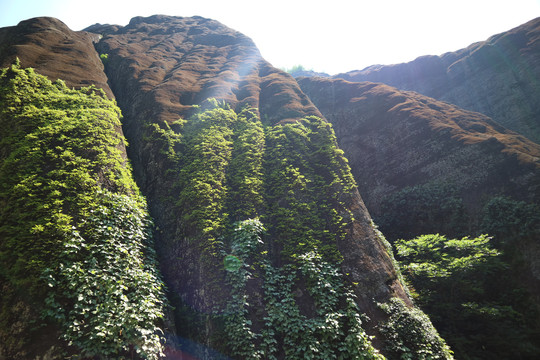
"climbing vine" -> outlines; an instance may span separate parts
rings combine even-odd
[[[67,234],[57,268],[46,268],[42,273],[51,290],[45,300],[46,305],[45,318],[61,319],[65,327],[62,337],[84,356],[116,357],[120,354],[135,353],[144,358],[157,359],[161,354],[162,331],[155,322],[164,316],[162,307],[165,302],[162,283],[157,272],[158,265],[152,247],[149,217],[129,196],[116,194],[105,191],[97,195],[101,204],[90,211],[90,216]]]
[[[338,263],[343,259],[336,246],[338,240],[344,236],[344,228],[353,218],[340,200],[341,196],[354,188],[355,184],[343,154],[337,147],[331,126],[319,118],[310,117],[300,122],[276,126],[266,131],[267,150],[265,154],[267,211],[265,221],[275,224],[274,231],[276,242],[283,248],[279,251],[287,262],[298,254],[319,250],[326,261]],[[344,219],[343,213],[348,213],[348,219]]]
[[[408,308],[402,300],[393,298],[386,303],[379,305],[381,309],[389,315],[389,319],[385,323],[380,326],[381,333],[385,335],[385,339],[386,349],[393,357],[401,359],[418,359],[422,360],[441,359],[453,359],[452,352],[440,336],[431,323],[428,317],[420,310],[414,307]]]
[[[342,277],[336,266],[323,261],[321,256],[313,252],[297,256],[299,267],[288,264],[279,268],[272,266],[267,258],[263,257],[254,262],[254,257],[263,245],[262,239],[263,225],[257,220],[247,220],[236,223],[235,233],[230,252],[223,259],[233,291],[225,314],[226,332],[235,358],[250,359],[277,359],[280,353],[289,359],[384,359],[371,345],[371,339],[362,328],[362,319],[353,294],[342,282]],[[260,272],[264,279],[264,309],[266,313],[264,317],[260,332],[256,332],[250,319],[248,309],[251,305],[246,289],[248,280],[254,276],[255,272]],[[310,299],[316,311],[309,315],[303,313],[299,304],[301,296]],[[302,278],[305,283],[306,294],[302,295],[298,294],[298,285]]]
[[[30,69],[23,69],[16,63],[0,72],[0,125],[4,132],[0,142],[0,239],[0,276],[3,283],[20,290],[19,300],[28,304],[42,316],[41,326],[29,324],[27,340],[37,336],[49,336],[44,327],[59,329],[55,336],[63,343],[59,351],[87,356],[114,357],[132,353],[144,358],[158,358],[162,350],[159,324],[164,303],[163,285],[157,273],[145,203],[131,177],[131,170],[122,152],[126,142],[120,132],[120,112],[113,101],[107,99],[103,92],[93,87],[71,90],[62,81],[52,82]],[[30,357],[34,344],[14,339],[2,331],[2,344],[20,344],[8,350]],[[9,318],[10,307],[2,303],[2,318]]]

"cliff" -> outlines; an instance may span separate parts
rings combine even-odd
[[[471,233],[479,227],[482,206],[489,199],[498,195],[511,196],[520,201],[537,202],[539,197],[540,146],[522,135],[506,129],[496,122],[484,115],[474,112],[412,92],[399,90],[388,85],[366,82],[355,83],[339,79],[313,78],[298,78],[301,88],[334,126],[340,147],[347,155],[353,173],[370,213],[377,219],[384,218],[391,223],[382,229],[392,238],[399,236],[409,237],[429,232],[442,231],[453,236]],[[407,230],[395,223],[399,217],[394,214],[384,214],[388,210],[384,204],[397,193],[416,186],[424,186],[429,183],[436,183],[457,195],[462,203],[465,217],[458,220],[459,227],[445,219],[424,218],[412,212],[412,203],[404,203],[399,211],[408,211],[411,219],[416,218],[417,222],[409,222],[411,229]]]
[[[114,97],[108,85],[108,80],[103,71],[103,65],[92,44],[100,39],[98,35],[86,32],[74,32],[58,19],[42,17],[20,22],[17,26],[0,29],[0,66],[3,68],[9,66],[17,56],[23,65],[33,67],[37,72],[46,76],[53,81],[61,78],[70,87],[80,87],[93,85],[105,91],[110,99]]]
[[[540,142],[540,105],[537,100],[540,93],[540,60],[538,54],[540,27],[540,17],[503,33],[495,35],[484,41],[478,42],[458,51],[446,53],[440,56],[422,56],[409,63],[390,65],[376,65],[360,70],[339,74],[333,77],[357,82],[362,81],[381,82],[403,90],[411,90],[433,98],[454,104],[464,109],[475,111],[487,115],[507,128],[515,131],[538,143]]]
[[[490,242],[504,255],[500,258],[507,263],[496,271],[490,270],[488,276],[466,275],[470,281],[484,280],[486,285],[476,285],[473,297],[456,300],[455,283],[437,291],[452,294],[445,297],[430,295],[437,299],[428,312],[456,352],[456,357],[505,358],[534,357],[537,328],[540,275],[538,271],[538,259],[540,180],[540,146],[522,135],[506,129],[486,116],[409,91],[403,91],[384,84],[367,82],[351,82],[340,79],[314,78],[298,78],[299,85],[334,127],[340,148],[344,150],[361,193],[374,220],[391,241],[414,238],[422,234],[438,234],[458,239],[467,235],[489,234],[494,237]],[[499,314],[495,323],[492,315],[470,312],[462,305],[468,301],[480,302],[512,309],[514,315]],[[432,281],[437,278],[427,260],[424,264],[414,263],[410,267]],[[429,249],[437,245],[430,243],[415,255],[424,260],[429,258]],[[500,333],[500,323],[514,324]],[[511,294],[528,294],[519,301]],[[475,318],[476,329],[466,330]],[[507,343],[510,332],[517,337]],[[452,241],[447,241],[445,249],[453,247]],[[514,343],[528,344],[518,349]],[[514,316],[523,319],[513,323]],[[456,254],[464,254],[464,247]]]
[[[449,359],[451,354],[426,317],[412,307],[384,238],[373,226],[332,129],[291,76],[268,65],[249,38],[210,19],[154,16],[134,19],[126,26],[95,25],[82,32],[73,32],[57,19],[37,18],[0,31],[1,64],[13,64],[2,72],[2,156],[0,282],[7,295],[2,297],[0,358],[59,358],[78,353],[82,358],[158,358],[164,354],[172,358],[298,358],[309,355],[315,358],[381,358],[379,351],[391,357],[426,352]],[[411,320],[407,332],[393,325],[395,316]],[[155,225],[152,233],[141,188]],[[378,304],[393,302],[393,313]],[[168,290],[165,300],[159,272]],[[43,319],[38,327],[32,319]],[[26,211],[37,206],[38,212]]]

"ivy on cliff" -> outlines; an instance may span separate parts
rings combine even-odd
[[[372,346],[371,339],[362,328],[362,319],[353,294],[346,287],[337,266],[323,261],[321,256],[313,252],[299,255],[296,264],[288,264],[278,268],[272,265],[263,248],[262,234],[264,229],[259,220],[250,219],[236,223],[230,252],[224,260],[227,271],[227,279],[232,288],[232,293],[224,315],[226,333],[233,357],[241,359],[277,359],[280,353],[288,359],[385,359]],[[253,307],[247,288],[248,281],[257,274],[263,277],[264,305],[265,316],[259,332],[255,331],[248,309]],[[307,316],[299,305],[300,297],[310,298],[316,312]],[[300,295],[298,283],[304,281],[306,294]]]
[[[136,353],[143,358],[157,358],[162,352],[158,325],[164,303],[163,285],[157,273],[149,220],[144,201],[131,177],[131,171],[122,152],[126,142],[120,132],[120,112],[113,101],[107,99],[103,92],[93,87],[71,90],[61,81],[53,83],[30,69],[23,69],[16,63],[0,72],[0,125],[4,131],[0,143],[0,266],[0,279],[8,288],[17,289],[19,299],[30,305],[44,320],[24,325],[33,336],[25,336],[26,342],[14,339],[7,329],[0,329],[4,351],[30,356],[35,345],[27,341],[35,336],[50,336],[43,326],[53,327],[62,350],[85,357],[94,356],[112,358]],[[9,318],[10,307],[2,304],[2,319]]]
[[[302,254],[312,251],[319,251],[326,261],[338,263],[343,259],[337,248],[337,241],[345,235],[344,228],[352,219],[341,199],[342,195],[353,190],[355,183],[342,151],[337,148],[335,137],[331,125],[316,117],[309,117],[301,121],[272,127],[268,129],[266,134],[267,148],[265,155],[265,168],[267,172],[265,178],[267,211],[264,218],[265,222],[275,224],[273,231],[277,244],[281,247],[279,251],[286,262]]]
[[[378,306],[389,316],[388,320],[379,327],[380,332],[385,335],[385,339],[386,349],[391,357],[396,359],[413,360],[433,360],[438,359],[445,360],[449,360],[453,359],[452,352],[448,346],[435,329],[427,315],[417,308],[408,308],[403,301],[397,298],[393,298],[387,302]]]
[[[216,280],[224,272],[225,285],[208,278],[202,286],[214,293],[223,294],[223,301],[214,307],[212,342],[218,350],[237,359],[311,358],[315,359],[380,358],[363,329],[360,311],[339,269],[342,257],[336,244],[345,237],[345,229],[353,219],[343,201],[356,187],[344,155],[339,149],[331,125],[316,117],[309,117],[298,122],[265,128],[253,109],[246,108],[237,112],[224,103],[208,100],[210,105],[176,127],[154,126],[147,139],[158,139],[160,151],[176,164],[176,183],[170,194],[180,217],[178,241],[199,248],[200,260],[197,271],[215,275]],[[182,319],[199,318],[201,324],[207,323],[208,317],[179,306],[178,317]],[[263,236],[261,222],[252,219],[257,217],[264,219],[267,229]],[[304,292],[303,297],[298,298],[298,291]]]
[[[342,201],[343,195],[353,190],[355,185],[342,152],[337,149],[334,133],[330,125],[319,118],[311,117],[295,123],[266,128],[264,162],[264,211],[262,215],[269,226],[265,237],[268,241],[264,250],[260,223],[253,220],[236,222],[230,253],[225,258],[228,269],[228,278],[233,291],[226,318],[226,328],[235,357],[257,359],[262,358],[275,359],[279,357],[315,359],[368,359],[383,358],[373,348],[361,325],[361,315],[353,295],[345,284],[339,268],[342,257],[337,248],[337,242],[344,237],[344,229],[352,219]],[[263,304],[264,320],[256,325],[252,323],[248,309],[254,310],[253,295],[249,293],[247,283],[259,278],[263,285],[263,298],[256,300]],[[313,307],[313,313],[306,313],[306,307]],[[270,253],[277,255],[277,260],[271,260]],[[237,239],[253,239],[247,243]]]

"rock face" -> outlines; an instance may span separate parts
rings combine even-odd
[[[401,91],[387,85],[367,82],[356,83],[339,79],[299,78],[299,83],[302,89],[334,126],[340,147],[344,150],[350,162],[351,168],[367,206],[376,220],[382,220],[382,230],[393,239],[397,236],[408,237],[430,232],[441,232],[456,236],[476,232],[480,225],[483,205],[491,198],[498,195],[510,196],[521,201],[536,203],[540,200],[540,146],[521,135],[506,129],[486,116],[479,113],[464,110],[457,107],[413,92]],[[399,224],[395,222],[400,217],[398,213],[388,214],[391,199],[396,200],[395,195],[409,189],[415,189],[442,202],[432,205],[440,210],[445,208],[445,201],[458,201],[461,214],[441,211],[440,215],[426,203],[422,204],[431,215],[426,218],[424,212],[414,213],[414,203],[395,204],[390,208],[400,213],[409,213],[411,222]]]
[[[455,238],[486,233],[493,236],[493,244],[504,253],[505,260],[511,265],[498,278],[501,290],[494,293],[488,300],[503,303],[524,318],[534,319],[528,327],[515,326],[512,331],[534,345],[537,329],[530,331],[538,321],[538,300],[540,296],[540,278],[538,270],[538,243],[540,236],[540,145],[515,132],[508,130],[485,115],[474,112],[409,91],[403,91],[384,84],[367,82],[351,82],[341,79],[313,78],[298,78],[299,85],[334,127],[340,148],[344,150],[361,193],[374,220],[390,240],[411,239],[423,234],[443,234]],[[469,349],[482,347],[473,341],[469,344],[454,343],[457,357],[469,355]],[[515,298],[499,295],[508,289],[517,289],[524,294],[523,303],[515,302]],[[534,357],[535,350],[514,350],[513,356]],[[430,313],[441,325],[447,321],[444,315]],[[483,355],[486,359],[501,355]],[[505,346],[512,347],[514,342],[510,340]]]
[[[179,129],[172,123],[180,118],[188,119],[194,112],[195,105],[205,107],[208,98],[224,100],[238,112],[246,106],[255,107],[255,114],[268,126],[291,123],[310,115],[322,116],[302,91],[292,77],[272,67],[262,59],[257,49],[249,38],[212,20],[201,18],[177,18],[161,16],[153,16],[148,18],[135,18],[125,28],[99,27],[104,38],[95,46],[100,53],[109,55],[106,70],[112,88],[124,115],[124,131],[131,146],[128,150],[139,183],[149,202],[151,213],[162,230],[158,244],[161,248],[163,273],[172,291],[178,294],[181,302],[176,304],[206,311],[219,302],[223,294],[207,288],[208,279],[226,276],[214,267],[205,268],[199,259],[203,255],[189,245],[189,236],[182,235],[182,225],[178,220],[178,211],[173,203],[161,201],[175,195],[169,191],[174,184],[165,175],[169,165],[155,145],[145,139],[149,137],[148,127],[152,124]],[[387,252],[371,226],[369,217],[356,190],[343,198],[357,220],[352,223],[347,236],[339,245],[344,257],[343,271],[352,275],[351,281],[358,283],[358,293],[364,310],[377,322],[384,318],[373,302],[374,298],[384,301],[393,295],[408,301],[398,280]],[[200,338],[200,334],[180,332],[187,336]],[[176,322],[185,322],[184,314]],[[206,329],[210,331],[212,326],[207,324]]]
[[[159,116],[170,122],[189,116],[194,105],[200,105],[208,98],[223,99],[237,109],[247,106],[258,108],[261,117],[272,123],[298,119],[308,115],[321,115],[300,90],[293,79],[264,60],[252,41],[244,35],[226,27],[216,21],[199,17],[191,18],[177,18],[162,16],[153,16],[149,18],[133,18],[127,27],[102,26],[97,30],[105,36],[97,46],[98,52],[109,54],[108,69],[109,79],[118,97],[132,99],[133,104],[126,104],[126,116],[132,116],[129,112],[134,107],[144,105],[145,101],[154,104],[152,110],[159,112]],[[140,94],[136,99],[134,93]]]
[[[412,90],[436,99],[455,104],[462,108],[485,114],[509,129],[516,131],[536,142],[540,143],[540,104],[537,100],[540,95],[540,17],[509,31],[491,37],[486,41],[475,43],[464,49],[437,56],[424,56],[408,63],[384,66],[380,65],[371,66],[365,69],[337,75],[333,77],[357,82],[362,81],[381,82],[405,90]]]
[[[17,26],[0,29],[0,66],[4,68],[11,64],[17,56],[20,60],[22,66],[35,68],[38,73],[45,75],[51,80],[62,79],[70,87],[78,88],[85,86],[93,85],[104,90],[110,98],[114,97],[108,85],[106,76],[103,71],[103,66],[98,54],[94,50],[93,43],[99,40],[99,35],[86,32],[76,32],[69,29],[64,23],[57,19],[41,17],[20,22]]]
[[[373,345],[384,352],[384,338],[377,329],[389,316],[376,305],[396,298],[411,306],[385,242],[373,226],[332,129],[292,77],[266,63],[250,39],[210,19],[154,16],[134,19],[126,26],[95,25],[82,32],[73,32],[58,20],[47,18],[32,19],[0,31],[0,44],[3,65],[19,57],[23,67],[33,67],[53,80],[61,78],[71,87],[94,84],[116,99],[123,114],[123,130],[130,145],[127,150],[138,186],[147,199],[150,213],[156,223],[155,239],[161,271],[169,291],[169,300],[175,309],[168,318],[168,356],[182,358],[182,350],[201,358],[223,358],[223,354],[237,358],[296,358],[308,351],[324,359],[340,353],[350,357],[380,358]],[[429,348],[449,359],[449,351],[432,327]],[[104,170],[92,168],[99,182],[123,191],[122,187],[103,177]],[[128,344],[116,344],[132,357],[137,349]],[[111,353],[98,354],[95,348],[83,349],[86,354],[108,357]],[[9,356],[11,350],[0,347],[0,358]],[[407,346],[428,346],[420,338]],[[362,325],[360,313],[369,314],[370,320]],[[260,217],[267,232],[255,221],[247,217]],[[43,104],[44,111],[62,104]],[[52,350],[62,354],[64,342]],[[0,278],[11,290],[16,284]],[[373,343],[365,333],[378,335]],[[184,344],[180,351],[174,348],[175,342]],[[69,165],[69,153],[62,159]],[[50,354],[34,354],[48,359]],[[117,147],[125,151],[122,140]],[[98,159],[107,164],[106,155]],[[49,343],[37,347],[50,348]]]

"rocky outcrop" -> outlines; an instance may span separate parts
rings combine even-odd
[[[536,142],[540,143],[540,104],[537,100],[540,95],[540,59],[538,55],[540,44],[540,17],[506,32],[495,35],[484,41],[473,44],[466,48],[438,56],[422,56],[409,63],[390,65],[376,65],[360,70],[339,74],[333,77],[357,82],[362,81],[381,82],[403,90],[412,90],[436,99],[455,104],[462,108],[485,114],[509,129],[516,131]]]
[[[103,64],[95,50],[93,44],[99,40],[99,35],[87,32],[73,31],[67,27],[64,23],[57,19],[46,17],[42,17],[22,21],[16,26],[0,29],[0,67],[7,67],[18,57],[23,67],[34,67],[37,72],[46,76],[52,81],[59,79],[65,81],[67,86],[78,88],[85,86],[93,85],[104,90],[110,98],[114,97],[108,85],[106,76],[103,70]]]
[[[540,146],[521,135],[506,129],[486,116],[479,113],[464,110],[452,105],[410,91],[401,91],[387,85],[367,82],[351,82],[340,79],[300,78],[298,84],[334,126],[340,147],[344,150],[367,207],[387,235],[393,238],[414,236],[425,233],[442,232],[454,237],[479,231],[483,206],[492,198],[499,195],[509,196],[518,200],[536,204],[540,199]],[[407,191],[422,194],[425,199],[416,205],[401,198]]]
[[[194,105],[200,105],[208,98],[222,99],[237,109],[248,106],[258,109],[260,117],[272,123],[298,119],[308,115],[321,115],[299,89],[294,80],[283,72],[274,68],[262,58],[252,40],[240,33],[224,26],[216,21],[200,17],[188,18],[158,16],[133,18],[127,27],[109,26],[91,27],[86,30],[98,31],[105,36],[97,45],[98,52],[109,55],[107,70],[112,86],[122,104],[128,97],[132,103],[126,105],[125,113],[128,117],[133,108],[155,103],[151,110],[159,113],[159,117],[170,122],[191,115]]]
[[[174,123],[178,119],[188,119],[201,108],[207,108],[209,97],[228,103],[237,113],[247,106],[253,108],[256,116],[268,127],[292,123],[311,115],[321,116],[317,109],[305,95],[291,76],[274,68],[263,59],[249,38],[214,21],[198,17],[188,18],[153,16],[148,18],[135,18],[125,27],[94,26],[86,30],[102,32],[103,38],[96,46],[99,53],[107,55],[106,73],[124,116],[124,131],[130,144],[128,153],[133,164],[137,180],[148,199],[151,212],[161,230],[157,242],[162,258],[163,273],[171,290],[181,301],[174,304],[179,308],[191,307],[202,314],[221,302],[224,293],[211,290],[209,279],[224,279],[225,273],[214,266],[206,267],[200,259],[202,255],[189,243],[195,234],[186,237],[174,199],[174,180],[166,175],[175,167],[163,155],[162,150],[149,140],[152,136],[152,124],[183,134],[182,126]],[[370,223],[370,218],[355,189],[352,193],[342,195],[342,201],[348,205],[340,211],[353,211],[355,220],[348,229],[347,235],[338,245],[344,257],[343,272],[350,274],[350,283],[356,283],[355,291],[360,299],[361,309],[373,318],[373,326],[385,318],[372,299],[383,302],[395,295],[408,302],[386,249]],[[183,335],[201,339],[200,329],[195,329],[196,334],[180,330]],[[206,331],[212,333],[213,325],[199,318]],[[177,324],[185,323],[188,314],[178,314]],[[274,149],[267,142],[264,152],[268,153]],[[269,220],[268,227],[272,228],[277,225]],[[259,214],[264,216],[265,210],[260,207]],[[269,245],[278,249],[282,245]]]
[[[94,84],[116,99],[123,113],[122,128],[130,145],[127,150],[138,186],[146,197],[157,228],[154,236],[161,268],[174,310],[167,320],[177,323],[169,335],[167,354],[177,356],[176,339],[200,358],[220,358],[216,350],[240,359],[249,356],[298,357],[306,351],[321,352],[323,358],[340,353],[351,357],[381,358],[365,331],[378,336],[377,327],[389,317],[376,305],[397,298],[411,306],[383,237],[373,226],[330,126],[291,76],[267,64],[249,38],[215,21],[199,17],[189,18],[156,16],[134,19],[126,26],[95,25],[82,32],[73,32],[57,19],[37,18],[0,31],[0,46],[4,65],[18,56],[23,67],[33,67],[53,80],[63,79],[70,88]],[[88,161],[84,163],[100,181],[116,190],[137,195],[135,186],[126,191],[122,186],[130,182]],[[117,336],[138,337],[135,333],[115,328],[111,342],[132,356],[145,352],[126,343],[116,344]],[[87,230],[89,237],[113,231],[113,226],[105,226],[107,211],[99,208],[104,217],[97,223],[104,232]],[[44,113],[62,106],[61,102],[47,104],[47,97],[40,98]],[[91,346],[82,351],[90,356],[111,355]],[[63,262],[57,266],[65,283],[72,284]],[[59,172],[70,160],[70,153],[62,153]],[[439,350],[450,356],[442,340],[436,335]],[[98,159],[106,166],[114,158],[99,154]],[[86,346],[88,338],[80,340],[70,352]],[[59,117],[65,127],[73,120],[68,115]],[[260,217],[266,230],[263,235],[260,223],[245,218]],[[384,352],[382,335],[373,344]],[[157,332],[148,337],[158,350]],[[63,257],[62,241],[55,241],[60,250],[54,256]],[[42,81],[53,92],[62,87]],[[9,279],[6,283],[14,297],[18,296]],[[131,226],[130,221],[118,221],[114,226]],[[61,342],[55,352],[61,354],[67,345]],[[111,201],[111,211],[124,208]],[[30,239],[39,227],[26,230]],[[85,224],[84,205],[78,218]],[[147,243],[142,231],[137,232],[141,242]],[[370,322],[361,319],[360,313],[370,315]],[[7,182],[5,194],[16,188]],[[80,113],[79,123],[84,126],[85,113]],[[95,154],[81,146],[82,155]],[[98,102],[100,97],[91,92],[87,95]],[[123,140],[118,142],[117,148],[125,152]],[[81,273],[89,276],[106,268]],[[125,291],[122,281],[114,291]],[[132,236],[121,229],[114,234]],[[81,324],[77,321],[68,324],[74,329]],[[9,102],[8,111],[19,109]],[[26,139],[22,129],[15,134]],[[107,120],[97,112],[96,120]],[[80,296],[71,295],[76,305]],[[92,326],[99,336],[106,334]],[[62,207],[62,198],[53,205]],[[81,195],[81,204],[89,199]],[[1,156],[11,156],[4,149]],[[130,263],[137,269],[144,265]],[[12,338],[6,330],[1,335]],[[28,300],[41,302],[41,297]]]

